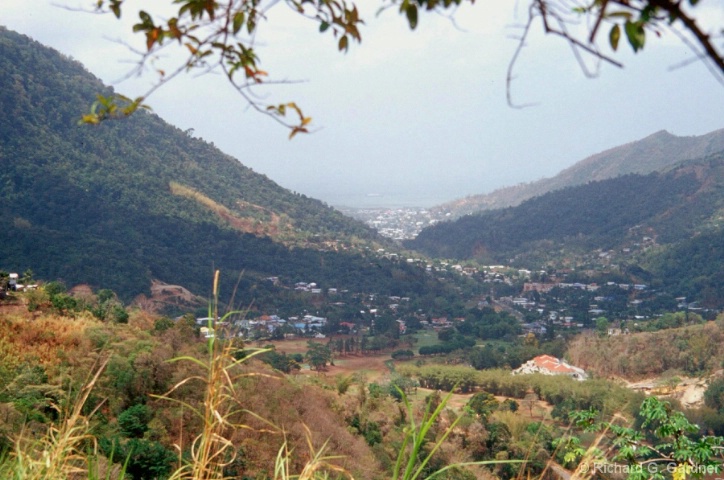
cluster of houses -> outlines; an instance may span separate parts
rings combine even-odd
[[[306,315],[302,317],[289,317],[289,319],[283,319],[276,315],[263,315],[253,319],[242,318],[231,323],[215,321],[209,317],[197,318],[196,322],[200,327],[200,332],[207,338],[215,337],[215,329],[231,326],[235,331],[239,332],[246,331],[247,335],[253,332],[257,332],[262,335],[271,334],[282,327],[286,331],[285,335],[303,334],[307,333],[312,335],[316,338],[325,338],[326,336],[319,331],[327,324],[327,319],[323,317],[319,317],[311,315]],[[347,324],[354,327],[354,324]]]
[[[573,283],[553,282],[549,283],[533,282],[525,282],[523,288],[523,292],[530,292],[535,291],[541,293],[548,293],[554,288],[574,288],[591,292],[597,291],[601,286],[596,283],[587,284],[581,283]],[[628,291],[632,290],[641,291],[647,290],[648,286],[644,284],[627,284],[611,282],[607,282],[606,286],[617,286],[623,290]]]
[[[314,282],[309,283],[303,282],[296,282],[294,289],[296,291],[307,292],[315,294],[322,294],[322,289],[318,287],[318,285]]]

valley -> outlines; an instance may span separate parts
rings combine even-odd
[[[662,132],[585,159],[556,177],[437,207],[340,210],[276,184],[208,143],[146,111],[92,126],[78,124],[77,111],[98,93],[114,93],[78,63],[17,33],[0,27],[0,182],[0,442],[0,478],[74,479],[327,479],[331,478],[487,480],[593,478],[594,465],[721,466],[724,443],[724,148],[722,129],[700,137],[681,138]]]

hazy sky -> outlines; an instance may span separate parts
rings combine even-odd
[[[156,114],[182,129],[194,128],[196,134],[287,188],[339,205],[357,206],[372,201],[368,194],[384,194],[374,202],[426,206],[552,175],[588,156],[664,129],[679,136],[700,135],[724,127],[724,87],[699,63],[671,70],[694,55],[672,35],[650,39],[642,53],[634,56],[623,38],[616,57],[627,65],[623,70],[602,64],[597,78],[587,79],[563,40],[542,35],[537,27],[518,61],[512,93],[516,103],[537,103],[530,108],[512,109],[506,103],[505,75],[517,43],[513,38],[525,17],[527,3],[481,0],[458,10],[454,23],[440,15],[423,15],[417,30],[412,33],[394,9],[375,16],[380,3],[363,0],[360,9],[368,24],[362,29],[362,45],[353,45],[347,54],[338,53],[332,36],[319,33],[316,25],[293,14],[283,3],[274,7],[258,36],[261,67],[275,78],[304,81],[258,91],[276,103],[296,101],[314,121],[315,133],[287,139],[288,132],[266,117],[249,110],[235,92],[218,75],[188,76],[159,89],[148,101]],[[90,71],[128,96],[140,95],[156,77],[152,75],[118,82],[132,66],[134,55],[114,39],[139,43],[130,33],[134,10],[149,3],[129,0],[121,23],[112,17],[67,11],[43,0],[1,0],[0,24],[25,34],[82,62]],[[724,0],[702,0],[697,10],[712,24],[724,25]],[[60,4],[74,7],[92,5],[91,0],[56,0]]]

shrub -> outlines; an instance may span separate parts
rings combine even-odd
[[[141,438],[148,429],[148,424],[152,417],[150,409],[146,405],[138,404],[140,405],[135,405],[122,412],[118,417],[118,423],[122,434],[127,437],[132,438]]]

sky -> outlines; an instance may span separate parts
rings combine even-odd
[[[362,29],[362,44],[353,44],[346,55],[337,51],[335,40],[279,2],[270,10],[267,21],[260,25],[257,43],[262,68],[274,79],[290,82],[256,91],[261,97],[274,103],[295,101],[313,121],[313,133],[289,140],[287,131],[265,116],[251,110],[221,76],[192,74],[172,80],[146,100],[156,114],[181,129],[193,128],[195,134],[285,187],[337,206],[404,206],[429,207],[462,197],[551,176],[589,156],[663,130],[679,136],[701,135],[724,127],[724,87],[699,61],[677,69],[694,54],[673,35],[649,39],[642,53],[633,56],[623,38],[615,57],[626,65],[623,69],[586,62],[598,75],[588,79],[563,40],[542,33],[539,25],[533,30],[515,65],[511,94],[516,104],[532,104],[525,108],[511,108],[506,101],[506,74],[518,44],[516,38],[526,17],[527,3],[482,0],[459,8],[452,19],[438,14],[423,14],[414,33],[394,8],[377,15],[380,1],[364,0],[357,2],[366,24]],[[141,46],[143,38],[130,32],[135,11],[172,2],[126,0],[122,19],[76,11],[93,3],[89,0],[2,0],[0,24],[27,35],[74,58],[118,92],[133,97],[144,93],[156,78],[152,71],[138,77],[126,78],[136,59],[128,45]],[[724,0],[702,0],[695,12],[710,25],[724,25]]]

